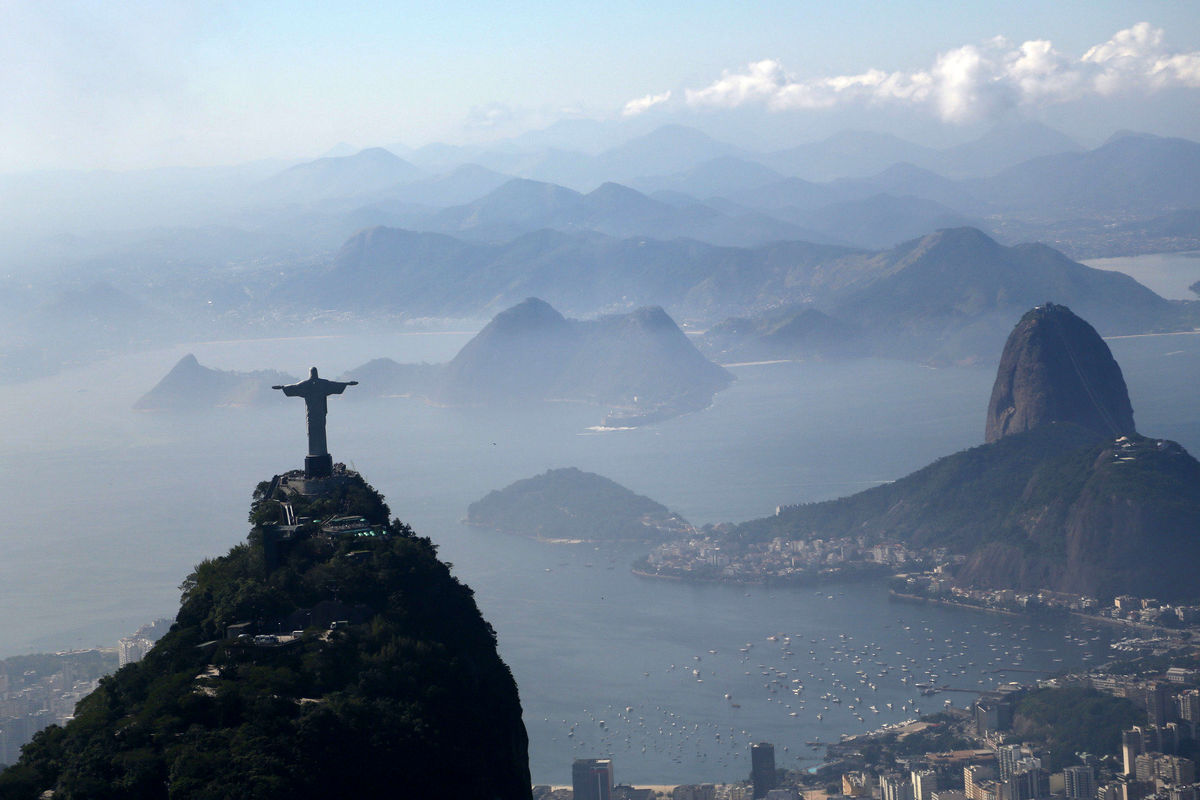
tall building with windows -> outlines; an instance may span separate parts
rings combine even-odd
[[[1021,745],[1016,744],[1014,745],[1004,745],[997,748],[997,760],[999,776],[1000,780],[1007,780],[1014,772],[1017,761],[1027,754]]]
[[[1178,717],[1183,720],[1192,738],[1196,738],[1200,730],[1200,690],[1192,689],[1179,694],[1176,699]]]
[[[573,764],[572,771],[572,779],[573,791],[575,800],[612,800],[614,780],[613,775],[613,765],[611,759],[576,759]]]
[[[766,796],[767,792],[774,788],[776,784],[776,774],[774,748],[770,743],[761,742],[751,745],[751,776],[753,787],[753,798],[757,800]]]
[[[1096,796],[1096,787],[1094,771],[1090,766],[1077,765],[1064,768],[1064,786],[1066,797],[1070,800],[1094,800]]]
[[[118,645],[118,663],[119,667],[140,661],[153,646],[153,642],[146,638],[137,635],[120,639]]]
[[[995,771],[989,766],[976,764],[963,767],[964,792],[969,800],[984,800],[986,788],[985,783],[994,783]]]
[[[881,800],[914,800],[912,785],[908,777],[898,774],[886,774],[880,776],[879,781]]]
[[[941,788],[938,775],[934,770],[919,770],[911,773],[914,800],[932,800],[931,794]]]
[[[1039,759],[1030,757],[1024,757],[1018,761],[1011,776],[1003,783],[1004,789],[1003,796],[1009,800],[1035,800],[1049,796],[1049,774],[1041,768],[1041,763]]]

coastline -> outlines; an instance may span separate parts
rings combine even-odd
[[[958,602],[941,598],[932,598],[900,592],[889,588],[889,600],[919,604],[928,604],[988,612],[1013,617],[1026,616],[1028,613]]]
[[[928,597],[899,592],[889,588],[889,600],[919,604],[929,604],[998,614],[1013,617],[1025,617],[1037,615],[1038,611],[1017,611],[954,601],[949,599]],[[1084,622],[1109,624],[1115,627],[1131,629],[1141,632],[1159,635],[1170,634],[1174,629],[1167,628],[1147,623],[1098,615],[1091,615],[1076,611],[1049,609],[1045,609],[1041,611],[1061,614]],[[1182,629],[1173,631],[1179,633]]]
[[[635,565],[630,569],[634,575],[643,578],[699,583],[722,583],[734,585],[804,586],[827,582],[854,582],[889,578],[889,574],[882,570],[856,570],[852,572],[822,573],[818,572],[812,573],[796,574],[784,577],[770,575],[757,578],[743,578],[718,575],[705,577],[693,575],[674,574],[648,571]]]

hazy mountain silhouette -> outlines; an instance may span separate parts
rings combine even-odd
[[[1184,139],[1159,137],[1146,134],[1131,134],[1111,139],[1099,148],[1080,153],[1068,153],[1037,158],[1007,169],[992,178],[967,183],[972,193],[993,208],[1026,215],[1037,215],[1057,219],[1105,214],[1154,216],[1180,209],[1200,207],[1200,144]]]
[[[832,317],[810,306],[790,306],[755,317],[738,317],[726,319],[705,331],[702,340],[704,352],[723,363],[764,360],[862,356],[869,352],[858,327]]]
[[[691,238],[718,244],[745,246],[769,241],[802,239],[828,241],[826,235],[762,214],[727,215],[702,204],[679,206],[660,202],[630,188],[616,183],[606,183],[586,195],[558,185],[523,179],[513,179],[476,201],[445,209],[415,224],[418,228],[482,241],[501,242],[544,228],[566,231],[594,231],[619,238],[650,236],[658,239]]]
[[[449,172],[413,181],[394,188],[389,193],[389,199],[438,208],[469,203],[495,190],[513,177],[476,164],[467,163],[460,166]]]
[[[1198,306],[1169,302],[1124,274],[1095,269],[1082,265],[1043,245],[1003,246],[973,227],[942,230],[876,253],[844,253],[806,270],[789,270],[785,279],[790,286],[806,285],[807,299],[855,335],[845,343],[848,349],[942,363],[998,358],[1014,314],[1048,298],[1086,310],[1103,334],[1186,328],[1194,324]],[[774,309],[745,320],[731,320],[717,327],[711,345],[716,351],[750,357],[772,357],[758,340],[787,319]],[[826,321],[798,342],[791,357],[838,352],[828,340],[822,344],[819,332],[835,327]]]
[[[927,161],[919,162],[944,175],[955,177],[980,177],[994,174],[1004,169],[1034,158],[1082,151],[1080,144],[1062,132],[1036,121],[1022,120],[998,124],[978,139],[940,150],[935,157]]]
[[[570,401],[617,407],[631,412],[671,414],[705,407],[714,393],[729,384],[733,376],[704,358],[661,308],[642,308],[628,314],[610,315],[587,321],[566,319],[548,304],[536,298],[530,298],[500,313],[456,355],[443,371],[433,398],[442,403],[460,405],[525,405],[532,402]]]
[[[627,181],[643,176],[669,174],[686,170],[720,157],[739,155],[741,151],[733,145],[719,141],[696,129],[675,124],[660,127],[651,132],[604,151],[595,157],[591,167],[598,181]]]
[[[382,148],[368,148],[350,156],[322,158],[294,166],[259,184],[257,194],[261,200],[287,204],[311,202],[330,199],[373,195],[399,184],[413,181],[423,176],[423,172],[412,164]]]
[[[639,304],[663,305],[686,319],[719,319],[729,316],[751,316],[786,303],[806,302],[863,331],[882,351],[899,356],[948,360],[999,355],[1014,313],[1047,300],[1067,304],[1089,315],[1103,335],[1176,329],[1194,324],[1195,306],[1166,301],[1126,275],[1088,268],[1041,244],[1006,247],[974,228],[946,229],[876,253],[801,242],[775,242],[751,248],[719,247],[685,240],[616,239],[596,234],[540,230],[499,245],[470,243],[447,236],[378,228],[361,232],[344,245],[330,269],[288,287],[297,299],[319,295],[329,307],[359,310],[400,307],[412,313],[461,314],[507,305],[522,296],[547,296],[574,313]]]
[[[942,230],[873,256],[875,270],[868,278],[841,292],[832,305],[834,314],[876,333],[882,346],[891,341],[901,348],[904,340],[923,343],[939,342],[940,357],[951,360],[972,356],[997,357],[1014,313],[1046,300],[1068,304],[1095,321],[1102,333],[1111,334],[1160,329],[1173,325],[1173,311],[1170,303],[1124,274],[1093,269],[1073,261],[1045,245],[1034,244],[1005,247],[975,228]]]
[[[797,214],[789,219],[797,224],[819,231],[829,237],[855,246],[873,249],[890,247],[940,229],[966,226],[983,227],[984,222],[959,213],[935,201],[919,197],[878,194],[862,199],[833,204]]]
[[[192,410],[222,406],[241,406],[262,404],[276,398],[271,386],[297,382],[295,377],[273,370],[261,370],[249,372],[224,371],[202,366],[192,353],[180,359],[165,377],[135,403],[134,408],[141,410]]]
[[[898,162],[925,162],[933,156],[934,150],[886,133],[848,130],[835,134],[820,141],[803,144],[764,155],[761,160],[770,167],[782,173],[815,181],[828,181],[838,178],[867,176]]]
[[[679,173],[641,177],[629,182],[632,187],[648,194],[660,191],[671,191],[690,195],[697,198],[707,198],[717,196],[729,197],[743,193],[750,193],[755,189],[777,183],[785,179],[783,175],[759,163],[732,156],[724,156],[703,162]]]

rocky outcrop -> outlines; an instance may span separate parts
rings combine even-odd
[[[1117,593],[1185,600],[1194,596],[1194,578],[1200,559],[1200,542],[1195,535],[1200,513],[1200,464],[1175,442],[1128,436],[1044,465],[1035,471],[1012,510],[1013,532],[1020,535],[989,542],[971,554],[955,577],[964,584],[1031,590],[1045,588],[1102,597]]]
[[[1108,347],[1093,327],[1064,306],[1047,303],[1026,313],[1009,336],[1002,355],[987,412],[985,440],[990,442],[1052,422],[1070,422],[1091,430],[1101,437],[1113,438],[1135,432],[1132,409],[1123,375]]]

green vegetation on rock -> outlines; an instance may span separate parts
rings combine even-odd
[[[1078,688],[1047,688],[1031,692],[1020,701],[1015,711],[1013,731],[1022,741],[1031,740],[1044,741],[1049,749],[1051,763],[1047,766],[1054,771],[1076,763],[1075,754],[1081,752],[1100,754],[1119,752],[1121,743],[1121,731],[1145,722],[1145,711],[1128,699],[1113,697],[1092,689]]]
[[[865,536],[874,541],[904,541],[923,548],[941,547],[968,556],[955,575],[968,584],[1028,590],[1046,588],[1103,597],[1128,593],[1173,600],[1194,598],[1195,565],[1200,564],[1200,544],[1193,535],[1200,520],[1200,464],[1176,443],[1133,436],[1122,442],[1106,441],[1077,425],[1054,423],[951,455],[903,478],[845,498],[789,508],[777,516],[742,523],[731,534],[740,542],[764,542],[776,537],[795,539]]]
[[[518,481],[500,490],[496,490],[468,507],[468,523],[544,539],[611,540],[661,539],[677,535],[689,528],[686,522],[655,501],[637,494],[609,479],[574,468],[549,470],[541,475]]]
[[[304,529],[281,550],[279,567],[267,573],[260,527],[223,557],[206,560],[185,580],[177,622],[142,661],[121,669],[78,705],[74,721],[42,731],[25,749],[19,763],[0,774],[0,797],[33,799],[49,788],[60,798],[318,798],[381,795],[436,796],[451,786],[464,797],[529,797],[527,740],[515,683],[496,651],[495,633],[476,608],[471,590],[452,576],[430,541],[393,519],[380,537],[328,536]],[[293,496],[302,515],[319,511],[387,518],[382,498],[354,474],[336,497],[306,503]],[[321,612],[346,612],[352,625],[296,624],[295,619]],[[263,520],[271,501],[260,484],[251,516]],[[230,626],[249,621],[255,636],[231,636]],[[284,633],[275,641],[262,635]]]

